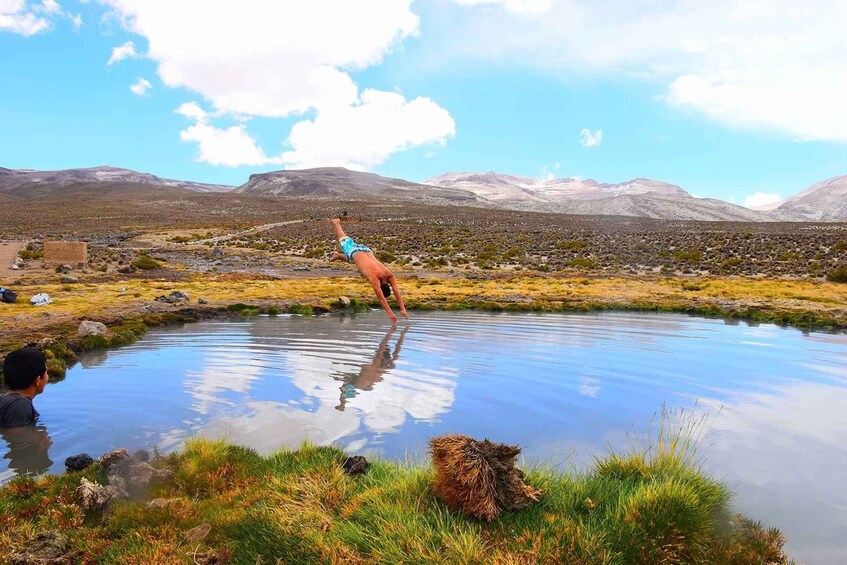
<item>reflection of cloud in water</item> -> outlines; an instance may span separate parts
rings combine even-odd
[[[844,449],[844,439],[847,435],[847,388],[797,381],[776,389],[770,394],[752,393],[721,401],[701,399],[703,407],[713,412],[724,406],[713,423],[704,446],[707,467],[726,471],[726,480],[737,493],[736,504],[741,512],[755,509],[754,516],[767,516],[767,524],[784,529],[790,547],[801,549],[808,562],[833,563],[843,558],[845,547],[843,533],[847,529],[847,453]]]
[[[594,398],[596,398],[601,388],[601,383],[599,379],[591,377],[581,377],[579,383],[578,392],[582,395]]]
[[[333,408],[339,404],[339,389],[343,384],[329,375],[358,373],[360,366],[348,362],[340,363],[331,358],[286,352],[287,362],[293,384],[310,396],[317,399],[320,407],[328,406],[337,413],[355,412],[369,431],[378,433],[396,431],[405,422],[407,415],[418,421],[430,421],[449,410],[455,399],[456,371],[438,373],[430,369],[419,372],[398,368],[386,371],[382,381],[373,385],[372,390],[359,392],[354,398],[348,399],[345,411],[339,412]]]
[[[337,412],[331,403],[321,403],[315,411],[305,411],[297,407],[283,403],[268,401],[249,401],[244,405],[250,412],[242,416],[232,417],[221,416],[212,419],[200,433],[203,437],[224,437],[236,443],[247,445],[261,452],[267,453],[284,446],[295,447],[306,440],[321,445],[326,445],[337,441],[346,436],[356,433],[360,426],[361,421],[359,416],[351,412]]]
[[[216,351],[204,358],[202,370],[198,371],[186,371],[184,385],[187,391],[194,399],[193,408],[199,413],[205,415],[209,413],[213,404],[227,403],[220,395],[228,391],[247,394],[263,371],[260,360],[256,358],[256,352],[249,349],[232,349],[228,351]]]
[[[346,337],[353,340],[342,350],[303,347],[303,343],[285,339],[274,341],[272,335],[254,336],[248,344],[237,344],[225,351],[217,350],[203,359],[200,371],[186,371],[185,389],[193,397],[193,410],[213,417],[202,426],[201,434],[207,437],[226,437],[263,451],[270,451],[281,446],[295,446],[305,440],[320,444],[329,444],[362,432],[372,435],[399,431],[408,418],[418,421],[433,421],[454,403],[457,371],[411,366],[400,358],[400,343],[394,342],[395,348],[386,347],[394,333],[390,330],[378,346],[372,342],[372,334],[363,338],[354,334]],[[288,397],[270,401],[256,400],[251,391],[262,383],[266,367],[282,373],[303,395],[299,398]],[[368,440],[352,437],[352,448],[363,449]],[[232,403],[239,411],[231,414],[221,410],[220,404]],[[223,397],[228,393],[236,393],[245,398],[230,402]],[[390,358],[383,363],[385,354]]]

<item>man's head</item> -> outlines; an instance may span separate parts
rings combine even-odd
[[[12,352],[7,355],[3,364],[3,373],[6,386],[12,391],[20,391],[32,388],[35,394],[40,394],[44,389],[49,379],[46,366],[46,359],[45,354],[33,347],[26,347]]]
[[[391,295],[392,291],[391,287],[389,283],[382,283],[381,286],[381,290],[383,295],[387,300]]]

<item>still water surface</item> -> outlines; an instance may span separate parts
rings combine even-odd
[[[766,325],[754,327],[679,315],[613,314],[590,315],[446,313],[417,314],[410,324],[389,329],[377,313],[353,317],[286,317],[208,322],[152,332],[135,345],[81,357],[82,362],[35,400],[43,419],[36,430],[1,435],[0,483],[24,468],[61,473],[65,457],[85,451],[95,456],[116,447],[174,450],[189,436],[224,437],[264,452],[310,440],[322,444],[334,443],[350,452],[397,458],[424,455],[427,437],[452,431],[522,445],[525,458],[579,469],[612,446],[623,448],[645,433],[662,405],[711,413],[711,427],[701,446],[706,468],[732,485],[737,510],[785,531],[793,557],[808,563],[847,563],[847,335],[812,334]]]

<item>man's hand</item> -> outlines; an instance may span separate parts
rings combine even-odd
[[[391,319],[392,324],[396,324],[398,320],[396,315],[392,313],[389,314],[390,321]],[[406,316],[406,319],[408,319],[408,316]]]
[[[407,312],[405,308],[401,308],[401,314],[407,321],[410,320],[410,317]]]

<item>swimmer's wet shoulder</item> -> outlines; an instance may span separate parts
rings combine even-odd
[[[0,427],[7,428],[33,425],[38,420],[39,414],[34,407],[32,400],[22,395],[15,392],[10,392],[0,397]]]

